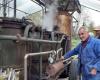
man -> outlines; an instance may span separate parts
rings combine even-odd
[[[80,28],[79,29],[78,34],[81,40],[81,42],[77,47],[72,50],[68,52],[63,56],[64,58],[65,59],[66,59],[74,55],[78,54],[78,58],[80,62],[81,67],[82,79],[83,80],[100,80],[100,40],[90,36],[88,31],[87,28],[83,27],[82,27]]]
[[[100,39],[100,26],[94,28],[95,36],[96,38]]]

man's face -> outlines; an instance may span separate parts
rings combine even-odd
[[[97,30],[96,32],[96,36],[100,36],[100,30]]]
[[[80,37],[81,41],[85,41],[89,36],[89,33],[83,29],[80,29],[78,33],[79,35],[79,39]]]

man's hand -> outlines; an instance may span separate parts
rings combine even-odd
[[[91,70],[91,75],[96,75],[97,74],[97,70],[94,68],[92,69]]]

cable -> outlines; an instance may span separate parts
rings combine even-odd
[[[84,5],[81,4],[82,6],[95,11],[100,12],[99,10],[94,9],[90,7],[88,7]]]

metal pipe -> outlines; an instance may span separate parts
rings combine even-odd
[[[54,57],[56,56],[58,59],[58,56],[59,52],[63,50],[63,48],[58,49],[56,52],[54,49],[54,53],[56,53],[51,56]]]
[[[57,50],[57,59],[59,59],[59,52],[61,52],[60,55],[61,56],[62,56],[62,52],[61,51],[63,51],[63,48],[61,48]]]
[[[6,0],[3,0],[3,16],[6,17],[6,9],[7,5],[6,4]]]
[[[57,54],[64,49],[62,48],[61,48],[57,50]]]
[[[40,77],[39,75],[40,79],[41,80],[42,76],[42,55],[40,55],[40,67],[39,65],[40,73]],[[42,52],[42,44],[40,42],[40,52]]]
[[[54,32],[51,33],[52,39],[53,41],[54,39]]]
[[[45,40],[39,39],[35,39],[23,37],[20,37],[20,40],[23,41],[30,41],[34,42],[47,43],[53,43],[51,44],[57,43],[61,43],[64,38],[64,36],[62,36],[61,40],[57,41]],[[0,35],[0,40],[18,40],[18,37],[16,36],[3,35]]]
[[[42,60],[43,59],[41,55],[40,57],[40,68],[39,66],[40,72],[40,77],[39,75],[40,79],[41,80],[42,76],[42,63],[43,65]]]
[[[29,56],[33,56],[44,55],[53,53],[55,51],[51,50],[53,51],[42,52],[38,53],[30,53],[25,55],[24,60],[24,80],[27,80],[27,59]]]
[[[11,80],[12,72],[12,70],[13,72],[12,67],[8,75],[8,80]]]
[[[24,31],[24,37],[28,37],[28,34],[31,27],[32,29],[32,25],[30,24],[28,25],[27,25]]]
[[[64,60],[63,61],[63,62],[70,61],[74,58],[71,57],[69,58],[68,58]]]
[[[51,50],[51,51],[44,52],[34,53],[30,53],[25,55],[24,60],[24,80],[27,80],[27,58],[30,56],[38,56],[39,55],[40,56],[49,54],[54,53],[56,54],[56,51],[55,50]],[[59,52],[63,49],[61,48],[57,50],[57,54],[59,54]],[[40,78],[42,78],[42,73],[40,73]],[[40,65],[42,66],[41,62]],[[40,58],[41,60],[41,57]],[[41,68],[41,67],[40,66],[40,68]],[[41,70],[40,69],[40,71],[41,71]]]
[[[16,0],[14,0],[14,18],[16,18]]]
[[[15,70],[13,70],[12,75],[12,80],[16,80],[16,74]]]

